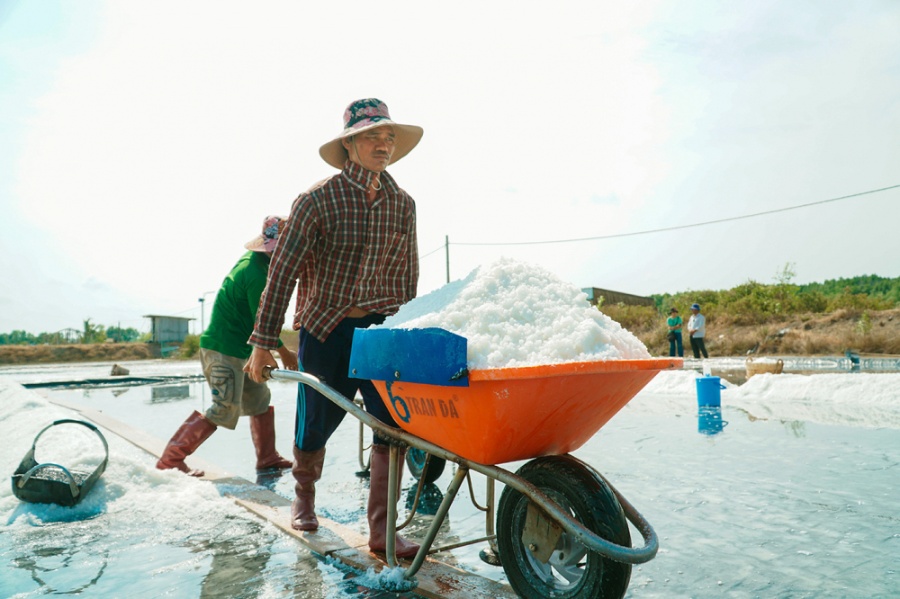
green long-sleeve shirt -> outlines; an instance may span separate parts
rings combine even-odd
[[[209,325],[200,337],[200,347],[217,351],[225,355],[243,359],[248,359],[254,348],[246,343],[252,333],[261,296],[266,284],[270,259],[269,255],[263,252],[248,251],[243,255],[225,278],[216,296]],[[283,345],[279,338],[278,346]]]

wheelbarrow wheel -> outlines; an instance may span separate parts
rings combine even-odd
[[[531,599],[542,598],[589,599],[623,597],[630,581],[631,565],[617,562],[591,551],[558,527],[525,495],[507,486],[503,491],[498,507],[498,545],[501,562],[512,587],[519,595]],[[534,485],[573,517],[594,533],[618,545],[630,547],[631,537],[623,510],[611,489],[600,476],[577,459],[567,455],[539,458],[527,463],[517,471],[517,475]],[[535,530],[556,542],[548,558],[549,545],[542,555],[534,538]],[[559,536],[545,532],[555,527]]]
[[[442,474],[446,463],[445,459],[433,456],[428,461],[429,454],[423,450],[412,447],[410,447],[406,454],[406,462],[411,474],[418,480],[423,479],[426,484],[434,483]]]

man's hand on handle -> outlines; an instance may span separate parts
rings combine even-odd
[[[250,357],[243,369],[249,375],[250,379],[257,383],[261,383],[266,382],[267,378],[264,369],[266,366],[277,369],[278,365],[270,350],[258,347],[254,347]]]

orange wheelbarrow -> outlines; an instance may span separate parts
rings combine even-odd
[[[349,375],[373,381],[400,429],[382,424],[358,405],[306,372],[270,370],[272,378],[295,381],[311,386],[393,443],[390,475],[387,560],[389,568],[397,565],[393,544],[396,525],[398,446],[408,446],[433,457],[455,463],[457,468],[418,552],[403,574],[411,582],[429,553],[450,549],[431,547],[459,489],[472,470],[487,477],[487,535],[460,545],[488,542],[491,549],[482,552],[482,559],[502,566],[513,589],[521,596],[580,598],[625,596],[633,565],[650,561],[658,552],[658,539],[651,525],[599,472],[569,454],[583,445],[661,370],[681,368],[682,358],[598,361],[469,371],[466,366],[466,339],[442,329],[357,329],[354,336]],[[633,524],[643,537],[643,546],[633,548],[628,522]],[[494,481],[504,484],[494,521]],[[530,459],[514,473],[496,464]]]

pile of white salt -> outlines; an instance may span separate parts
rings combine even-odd
[[[588,361],[650,358],[648,350],[634,335],[590,304],[584,292],[542,268],[503,258],[492,264],[475,269],[466,278],[452,282],[431,293],[412,300],[377,328],[409,329],[437,327],[465,337],[467,341],[467,365],[469,369],[501,368]]]

